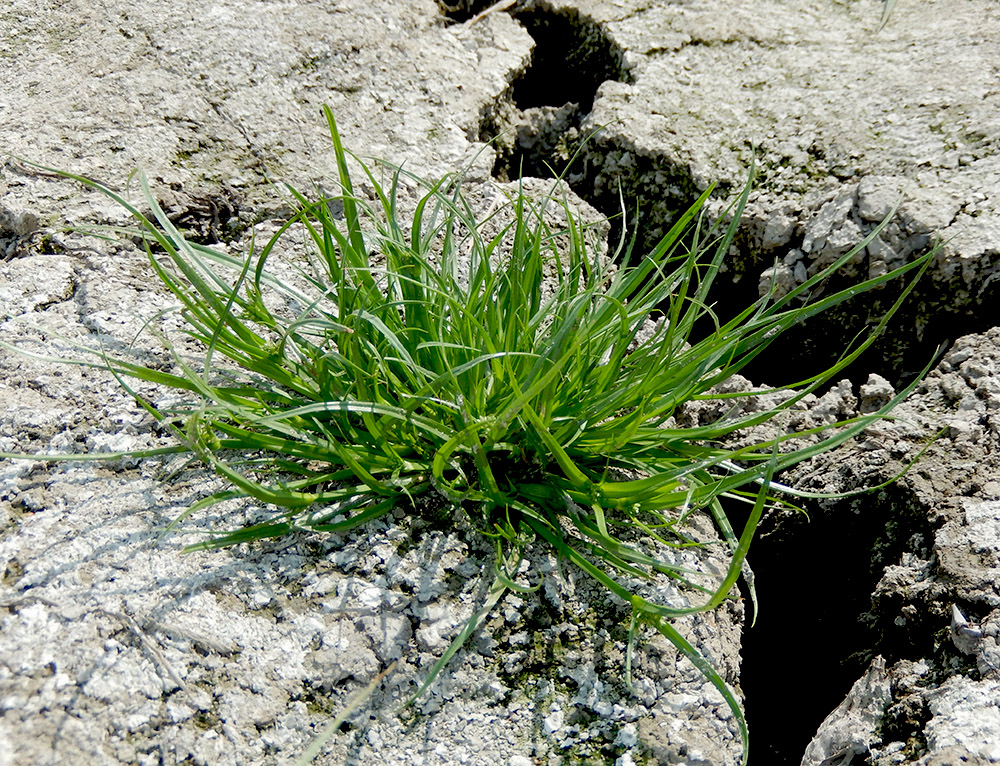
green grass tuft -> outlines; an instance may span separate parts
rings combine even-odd
[[[747,730],[738,701],[715,669],[670,624],[674,618],[713,609],[731,597],[761,515],[768,505],[782,502],[771,478],[778,472],[842,443],[885,415],[909,392],[904,390],[879,412],[812,432],[806,447],[790,433],[739,450],[726,448],[726,436],[770,420],[831,379],[868,347],[911,289],[930,254],[882,276],[810,301],[818,286],[868,244],[881,227],[814,277],[778,298],[766,296],[723,324],[709,306],[710,288],[728,253],[750,189],[750,183],[720,223],[706,227],[700,214],[711,187],[686,211],[654,250],[627,267],[617,267],[588,244],[587,229],[555,195],[534,202],[519,190],[503,216],[478,220],[456,176],[433,183],[409,176],[423,194],[410,219],[402,221],[398,196],[404,172],[396,168],[387,184],[343,149],[332,114],[326,110],[340,177],[338,194],[313,201],[294,191],[300,210],[270,241],[241,259],[186,241],[156,202],[144,177],[137,176],[150,216],[106,187],[75,177],[119,202],[135,216],[155,274],[179,300],[187,334],[205,350],[196,365],[165,340],[177,363],[173,373],[102,354],[89,365],[109,367],[120,380],[138,379],[184,392],[186,403],[161,410],[135,393],[138,403],[175,433],[179,451],[193,453],[230,482],[231,488],[200,501],[186,515],[231,498],[253,498],[277,509],[272,518],[190,546],[194,550],[255,541],[302,529],[342,533],[401,507],[419,514],[424,496],[444,498],[496,546],[492,587],[486,601],[427,677],[421,693],[505,594],[526,589],[514,577],[529,544],[547,545],[631,606],[630,644],[642,623],[658,629],[714,683],[736,717],[746,748]],[[898,301],[867,338],[857,341],[834,366],[801,382],[775,409],[695,428],[678,428],[671,417],[684,403],[706,397],[795,325],[857,294],[908,274],[911,278]],[[687,546],[683,519],[699,511],[711,516],[730,552],[728,570],[712,589],[691,590],[697,606],[669,609],[635,593],[634,582],[667,575],[685,583],[686,572],[645,552],[641,540]],[[293,225],[305,228],[315,247],[314,257],[293,280],[270,268],[274,249]],[[729,496],[753,504],[742,533],[732,530],[720,502]],[[354,193],[350,164],[354,161],[377,197],[374,206]],[[558,228],[546,223],[554,209],[565,223]],[[716,330],[694,341],[695,326]],[[618,262],[629,264],[631,253],[618,252]]]

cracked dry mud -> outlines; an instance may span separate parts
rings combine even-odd
[[[125,222],[121,209],[73,184],[23,164],[21,158],[90,176],[121,189],[133,167],[144,168],[168,209],[205,240],[237,251],[256,232],[272,231],[288,209],[271,180],[307,189],[329,183],[335,170],[318,107],[331,104],[349,147],[432,177],[467,166],[470,189],[484,196],[519,168],[544,176],[600,125],[567,177],[577,194],[604,214],[616,213],[618,193],[639,203],[644,241],[654,240],[674,211],[713,181],[738,189],[753,158],[761,171],[718,301],[743,305],[763,284],[794,285],[853,244],[898,202],[891,224],[853,266],[856,275],[875,274],[940,241],[941,253],[888,340],[849,371],[850,378],[792,415],[797,427],[866,411],[928,362],[939,342],[953,343],[892,421],[870,429],[863,438],[782,478],[803,487],[837,492],[882,483],[946,429],[902,480],[873,494],[812,505],[811,519],[773,518],[751,553],[763,610],[755,628],[745,629],[741,601],[680,626],[745,694],[756,764],[1000,764],[1000,332],[997,312],[1000,20],[988,0],[900,0],[880,32],[881,2],[573,0],[521,2],[469,25],[462,21],[489,3],[450,10],[429,0],[344,0],[228,3],[11,0],[0,17],[0,339],[49,354],[71,354],[73,342],[128,346],[147,318],[169,304],[136,247],[84,238],[72,226]],[[165,523],[220,482],[196,466],[126,460],[107,464],[0,462],[0,764],[261,764],[290,762],[355,692],[395,660],[398,667],[317,762],[427,764],[736,764],[740,752],[737,730],[721,698],[669,645],[648,636],[637,660],[635,695],[621,684],[625,610],[545,557],[536,560],[546,586],[529,599],[509,599],[414,711],[400,704],[483,597],[486,551],[464,533],[399,519],[340,538],[301,535],[267,546],[181,556],[179,537],[158,538]],[[0,450],[117,451],[165,442],[109,375],[2,352],[0,356]],[[892,298],[880,295],[804,332],[749,375],[755,384],[785,379],[830,358]],[[197,529],[254,518],[261,510],[246,504],[191,521]],[[708,573],[724,567],[709,547],[686,562]]]

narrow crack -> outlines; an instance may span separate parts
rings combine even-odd
[[[566,171],[581,142],[580,126],[592,109],[599,87],[606,81],[633,82],[625,62],[624,51],[614,43],[600,24],[575,9],[555,10],[546,3],[536,3],[526,10],[513,10],[513,17],[523,24],[535,42],[531,63],[513,82],[501,102],[484,113],[480,129],[480,139],[487,141],[498,137],[498,155],[493,174],[503,181],[526,176],[552,178]],[[586,174],[569,167],[571,186],[587,185]]]

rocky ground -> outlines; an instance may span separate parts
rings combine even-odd
[[[884,343],[802,416],[813,422],[865,412],[926,365],[941,342],[949,349],[890,422],[782,480],[835,493],[882,484],[940,434],[902,480],[871,494],[813,503],[810,519],[773,517],[751,555],[763,609],[757,626],[744,633],[741,601],[679,626],[745,696],[756,763],[936,765],[1000,763],[1000,463],[1000,335],[997,318],[1000,20],[989,0],[898,0],[884,29],[881,2],[822,0],[672,3],[646,0],[525,0],[474,18],[489,5],[408,0],[174,3],[12,1],[0,18],[0,341],[47,356],[73,354],[73,342],[126,348],[149,317],[170,304],[133,242],[89,239],[73,227],[126,222],[120,207],[26,161],[87,175],[123,191],[133,168],[143,168],[168,211],[205,240],[238,252],[255,232],[272,231],[289,209],[275,182],[308,189],[330,184],[335,168],[319,107],[331,105],[349,147],[431,176],[466,168],[470,187],[485,195],[518,172],[545,176],[600,126],[566,176],[577,195],[605,215],[638,205],[642,245],[655,239],[675,209],[720,181],[716,213],[755,163],[760,173],[718,301],[744,303],[770,282],[792,286],[852,246],[898,204],[890,224],[851,267],[855,277],[879,273],[938,243],[940,254]],[[468,535],[401,518],[341,538],[298,535],[275,544],[180,556],[184,539],[159,533],[184,507],[222,485],[208,471],[166,460],[96,463],[0,461],[0,764],[291,764],[354,693],[396,662],[374,695],[333,738],[318,763],[529,764],[736,764],[739,735],[723,699],[668,643],[647,636],[637,658],[635,695],[622,684],[627,611],[541,555],[534,563],[547,585],[530,598],[510,598],[415,708],[401,704],[485,596],[482,543]],[[118,451],[166,443],[112,378],[95,370],[0,351],[0,451]],[[831,358],[893,300],[890,289],[808,327],[747,375],[763,383]],[[191,520],[194,530],[254,517],[261,510],[245,504]],[[688,564],[709,572],[723,567],[713,553],[689,554]]]

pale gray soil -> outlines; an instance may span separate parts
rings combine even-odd
[[[320,106],[330,104],[349,148],[431,176],[466,169],[472,194],[489,200],[513,156],[558,163],[576,139],[603,125],[569,177],[577,194],[609,215],[618,192],[643,199],[647,242],[675,210],[715,180],[723,185],[713,212],[742,185],[753,157],[762,173],[728,269],[734,298],[756,297],[758,284],[793,285],[848,249],[899,202],[893,221],[852,267],[857,275],[877,274],[935,243],[945,243],[905,322],[872,366],[799,411],[788,424],[802,427],[867,410],[891,394],[892,386],[868,372],[903,373],[922,367],[936,342],[964,335],[901,408],[901,419],[784,479],[831,492],[879,484],[916,456],[932,433],[947,429],[893,492],[826,505],[832,519],[907,512],[913,537],[895,541],[873,596],[880,654],[810,744],[803,764],[1000,764],[1000,464],[1000,331],[995,329],[1000,232],[1000,15],[989,0],[898,0],[888,26],[876,33],[882,2],[824,0],[687,2],[584,0],[521,3],[469,25],[449,20],[432,0],[50,2],[10,0],[0,19],[0,341],[47,355],[74,354],[73,342],[122,349],[169,300],[133,243],[95,240],[65,228],[127,221],[109,200],[21,161],[82,173],[124,192],[131,170],[142,167],[165,207],[202,235],[238,252],[254,232],[272,232],[289,209],[278,184],[329,188],[335,169]],[[395,661],[395,669],[316,762],[426,764],[737,764],[740,738],[722,697],[664,640],[646,635],[637,659],[635,695],[622,682],[628,610],[540,553],[532,563],[546,586],[527,599],[509,597],[415,709],[401,704],[486,595],[489,551],[461,526],[451,533],[400,518],[340,538],[309,536],[215,553],[179,554],[188,537],[159,533],[185,506],[222,486],[208,471],[173,460],[89,464],[0,460],[0,764],[291,764],[354,693]],[[0,451],[117,451],[168,443],[109,375],[0,351]],[[737,602],[679,626],[738,689],[743,605]],[[880,305],[876,301],[800,345],[835,353]],[[515,84],[531,67],[534,44],[539,69],[571,56],[574,75],[554,75],[535,104]],[[194,530],[235,525],[264,511],[245,503],[191,519]],[[685,564],[712,576],[726,569],[715,548],[682,553]],[[586,108],[567,107],[558,94],[578,81],[594,82]],[[572,29],[579,62],[544,31]],[[823,552],[869,562],[869,550]],[[663,581],[660,598],[684,597]],[[707,521],[692,533],[715,540]],[[157,352],[147,335],[136,353]]]

